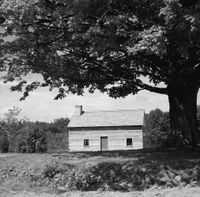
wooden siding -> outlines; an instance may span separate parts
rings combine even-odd
[[[143,148],[143,144],[142,129],[132,130],[124,130],[120,129],[122,130],[95,130],[85,131],[81,130],[73,131],[69,131],[69,150],[72,151],[100,151],[100,138],[103,137],[108,137],[108,150],[124,150],[137,149],[141,149]],[[126,143],[126,138],[132,138],[133,145],[131,146],[127,146]],[[89,146],[84,148],[83,143],[84,139],[89,139]]]

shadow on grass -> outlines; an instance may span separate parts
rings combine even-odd
[[[168,149],[151,148],[151,149],[131,150],[126,150],[110,151],[106,151],[86,152],[69,152],[53,154],[53,156],[70,157],[75,157],[80,159],[87,158],[97,157],[114,158],[124,158],[131,159],[136,158],[139,160],[174,160],[185,159],[183,160],[192,159],[200,159],[200,149],[193,151],[189,148],[185,149],[178,149],[174,148]]]
[[[179,150],[181,149],[142,149],[144,150],[118,151],[96,152],[89,152],[69,153],[74,155],[78,158],[86,158],[95,157],[100,157],[104,158],[92,166],[89,170],[88,174],[84,173],[83,177],[81,176],[77,184],[77,188],[80,190],[93,190],[101,188],[107,187],[112,190],[125,191],[142,190],[147,189],[155,185],[163,187],[175,187],[180,185],[185,186],[189,184],[192,185],[192,184],[199,185],[200,177],[200,154],[199,150],[192,153],[190,149]],[[116,160],[109,160],[106,158],[113,158]],[[85,185],[83,180],[87,180]]]
[[[153,186],[169,187],[184,186],[191,184],[199,185],[200,177],[200,156],[199,152],[192,153],[188,150],[189,151],[171,150],[144,150],[140,151],[120,151],[97,153],[76,153],[88,158],[92,156],[113,157],[131,158],[130,160],[122,159],[113,161],[103,160],[86,169],[78,178],[76,183],[76,187],[80,190],[87,190],[85,191],[100,189],[106,189],[107,186],[109,190],[128,191],[142,190],[147,189]],[[137,158],[137,160],[131,160],[132,158]]]
[[[193,168],[200,165],[200,150],[193,152],[189,149],[179,150],[181,149],[144,149],[142,150],[117,151],[94,152],[79,152],[59,154],[57,156],[64,159],[72,159],[81,161],[83,159],[86,163],[90,160],[93,166],[99,166],[98,170],[102,168],[105,170],[109,166],[113,166],[118,165],[122,168],[125,166],[137,166],[144,167],[148,169],[157,168],[158,171],[162,169],[185,170]],[[103,165],[108,166],[103,168]]]

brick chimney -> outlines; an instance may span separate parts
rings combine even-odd
[[[83,113],[83,109],[82,111],[83,106],[81,105],[76,105],[75,108],[74,116],[79,116]]]

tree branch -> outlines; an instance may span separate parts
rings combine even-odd
[[[136,85],[142,89],[147,90],[151,92],[153,92],[161,94],[167,94],[168,92],[167,88],[161,88],[153,86],[146,84],[141,81]]]
[[[140,88],[142,89],[140,90],[148,90],[148,91],[157,93],[162,94],[168,94],[168,89],[166,88],[162,88],[154,86],[152,86],[148,84],[144,83],[140,80],[139,79],[137,83],[134,84]],[[119,77],[119,80],[128,81],[126,82],[134,83],[134,81],[129,79],[126,79],[122,77]]]

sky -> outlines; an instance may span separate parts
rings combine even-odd
[[[83,105],[83,110],[87,111],[92,110],[105,110],[128,109],[144,109],[146,113],[154,109],[159,108],[164,111],[169,111],[168,99],[166,95],[162,95],[146,91],[141,91],[135,95],[130,95],[124,98],[120,98],[116,99],[110,97],[97,91],[93,94],[85,92],[84,96],[69,95],[65,98],[61,100],[53,100],[56,95],[57,91],[51,91],[47,88],[40,88],[30,93],[30,97],[27,97],[25,101],[20,101],[20,97],[22,96],[22,93],[15,92],[11,92],[10,89],[11,84],[0,81],[0,95],[1,93],[0,102],[0,118],[2,118],[7,111],[14,106],[22,110],[19,116],[20,120],[25,117],[32,121],[40,121],[51,122],[58,118],[62,118],[71,117],[74,111],[75,105]],[[39,76],[29,76],[29,81],[38,80]],[[200,93],[199,91],[197,102],[200,106]]]

